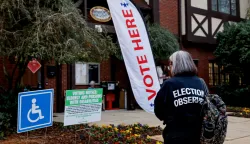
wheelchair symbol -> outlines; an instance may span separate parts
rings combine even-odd
[[[38,121],[39,121],[39,120],[44,118],[44,116],[42,116],[42,112],[40,108],[39,110],[39,106],[36,105],[36,99],[34,99],[36,98],[32,99],[32,106],[30,110],[29,110],[27,114],[27,118],[29,122],[34,123]],[[37,114],[38,112],[39,116],[35,119],[33,121],[30,117],[31,114]]]

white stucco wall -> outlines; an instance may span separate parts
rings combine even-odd
[[[191,0],[191,6],[194,7],[202,9],[207,10],[208,8],[207,0]]]
[[[185,0],[181,0],[181,4],[182,20],[182,35],[185,35],[186,33],[186,23],[185,8]],[[191,0],[191,6],[194,7],[206,10],[208,9],[207,2],[207,0]],[[203,32],[204,31],[198,30],[196,33],[196,35],[203,36],[205,36]],[[193,19],[192,21],[192,28],[194,29],[197,25],[197,24]],[[207,31],[207,27],[208,23],[207,20],[204,24],[205,28],[205,31]],[[197,16],[199,17],[198,20],[201,21],[203,17],[201,16]]]
[[[250,7],[250,0],[239,0],[240,2],[240,17],[242,18],[246,18],[247,9]],[[186,24],[185,7],[185,0],[181,0],[182,24],[182,35],[185,35],[186,33]],[[191,0],[191,6],[206,10],[208,9],[207,2],[207,0]],[[212,31],[214,34],[214,32],[220,23],[222,19],[212,18],[212,20],[211,20],[213,24],[212,27]],[[204,33],[200,30],[198,30],[195,35],[204,36]],[[194,28],[198,25],[197,24],[192,18],[192,29],[196,29]],[[202,15],[196,15],[199,21],[202,21],[203,17]],[[207,30],[207,23],[206,21],[203,25],[204,28],[206,32]],[[219,31],[221,31],[223,30],[223,26],[219,28]]]
[[[250,7],[250,0],[239,0],[240,2],[240,17],[242,18],[246,18],[247,9]]]
[[[194,33],[194,35],[203,37],[207,37],[206,36],[207,33],[208,34],[208,20],[206,19],[204,23],[202,25],[203,28],[205,32],[206,32],[206,35],[202,30],[200,27],[196,33]],[[194,15],[199,22],[200,24],[206,16],[205,15],[195,14]],[[198,24],[194,19],[193,17],[191,18],[192,26],[191,24],[192,30],[193,31],[197,28]]]

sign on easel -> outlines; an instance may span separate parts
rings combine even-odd
[[[18,118],[17,133],[27,132],[33,130],[47,127],[52,126],[53,122],[53,106],[54,90],[52,89],[48,89],[46,90],[40,90],[36,91],[22,92],[18,94]]]
[[[79,124],[88,123],[99,121],[101,120],[102,100],[103,93],[103,89],[84,89],[82,90],[67,90],[66,92],[65,105],[64,122],[64,126]]]

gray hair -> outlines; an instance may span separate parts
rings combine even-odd
[[[187,74],[196,75],[198,71],[197,72],[197,68],[191,56],[188,52],[180,50],[181,51],[178,51],[172,54],[169,59],[171,61],[172,65],[171,73],[173,76],[183,74]]]
[[[95,81],[91,81],[90,84],[91,85],[95,85]]]

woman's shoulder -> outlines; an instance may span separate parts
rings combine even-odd
[[[184,76],[186,77],[178,76],[174,76],[176,77],[172,77],[164,81],[164,83],[172,83],[179,82],[185,80],[195,80],[195,81],[199,80],[199,81],[203,79],[197,76]]]
[[[199,81],[203,78],[201,78],[197,76],[187,76],[185,77],[173,77],[164,81],[165,82],[169,84],[182,82],[185,81],[196,81],[194,82]]]
[[[172,84],[176,82],[177,81],[176,77],[172,77],[170,78],[166,80],[165,80],[163,84],[166,85]]]

